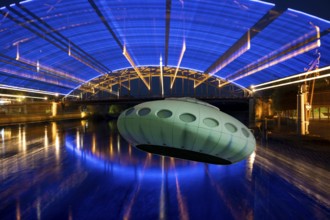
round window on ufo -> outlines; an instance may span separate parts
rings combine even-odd
[[[246,130],[248,129],[242,128],[241,129],[241,130],[244,136],[248,138],[250,135],[248,131]]]
[[[203,121],[203,122],[206,126],[210,127],[214,128],[212,127],[217,127],[219,124],[220,123],[216,120],[212,118],[205,118]]]
[[[127,116],[131,114],[134,110],[134,108],[131,108],[127,110],[125,114]]]
[[[139,110],[138,113],[139,116],[144,116],[148,115],[151,111],[150,108],[143,108]]]
[[[157,112],[157,116],[160,118],[168,118],[172,116],[172,112],[170,110],[166,110],[165,109],[161,110]]]
[[[192,122],[196,120],[196,116],[192,115],[194,114],[186,113],[184,113],[179,116],[179,117],[181,121],[188,123]]]
[[[225,126],[226,129],[232,133],[235,133],[237,131],[237,127],[234,125],[230,123],[226,123]]]

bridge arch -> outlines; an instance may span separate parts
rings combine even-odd
[[[179,68],[176,75],[176,67],[163,67],[162,72],[160,67],[155,67],[145,66],[137,68],[143,77],[150,85],[150,89],[146,87],[140,77],[133,68],[124,69],[112,72],[111,74],[106,74],[96,78],[82,85],[75,90],[71,92],[69,97],[78,97],[82,99],[109,99],[130,97],[131,98],[158,97],[179,96],[202,97],[204,98],[213,97],[221,98],[246,97],[250,95],[251,91],[234,84],[231,84],[220,78],[213,76],[209,77],[198,86],[194,86],[205,78],[205,74],[197,71],[183,68]],[[174,86],[171,88],[172,81]]]

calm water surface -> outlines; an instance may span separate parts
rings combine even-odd
[[[329,169],[318,167],[296,158],[292,155],[282,154],[269,147],[258,146],[257,151],[244,161],[228,166],[213,165],[163,157],[146,153],[132,147],[118,134],[115,121],[105,122],[92,122],[87,120],[20,125],[0,128],[0,219],[166,219],[330,219],[330,188]]]

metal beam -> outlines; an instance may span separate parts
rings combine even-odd
[[[66,37],[59,32],[39,17],[26,8],[22,5],[20,4],[16,4],[18,7],[33,18],[37,20],[40,24],[44,25],[45,27],[49,29],[51,34],[55,34],[60,37],[64,41],[65,45],[69,50],[70,48],[70,53],[74,52],[83,57],[93,64],[94,64],[103,71],[109,73],[113,72],[107,67],[85,51],[73,42],[72,42]]]
[[[11,7],[7,6],[7,9],[15,14],[20,18],[24,20],[25,22],[22,21],[12,16],[7,14],[6,16],[13,21],[24,28],[35,34],[39,37],[47,41],[66,53],[68,52],[69,44],[68,45],[69,40],[67,39],[64,40],[59,38],[59,37],[54,35],[52,30],[48,30],[47,31],[48,27],[44,25],[44,27],[40,26],[41,23],[38,24],[32,20],[37,18],[34,18],[30,19],[25,15],[15,9]],[[90,63],[91,61],[86,60],[85,61],[87,52],[86,54],[82,55],[80,53],[80,57],[75,56],[72,55],[72,57],[79,61],[98,72],[102,74],[104,74],[104,72],[108,72],[108,70],[101,69],[97,67]],[[1,11],[0,13],[4,15],[4,12]],[[27,13],[27,10],[23,12]],[[83,58],[79,58],[81,57],[85,57]]]
[[[264,56],[255,62],[248,65],[244,67],[232,74],[225,79],[232,82],[260,71],[275,65],[279,63],[311,50],[319,47],[321,43],[320,40],[320,29],[315,25],[315,32],[313,31],[309,33],[304,35],[296,40],[285,45],[279,49],[268,54]]]
[[[6,8],[27,22],[24,22],[16,18],[9,14],[7,14],[2,11],[0,11],[0,12],[3,16],[7,16],[8,18],[22,27],[28,30],[39,37],[47,41],[52,44],[56,47],[65,52],[67,52],[67,45],[61,41],[58,37],[55,36],[50,32],[45,29],[34,22],[33,22],[24,15],[16,10],[10,7]],[[105,73],[97,69],[92,65],[85,61],[85,62],[81,59],[77,59],[77,57],[71,56],[73,57],[79,61],[99,72],[103,74]],[[27,24],[31,24],[34,28],[31,27]]]
[[[241,55],[243,51],[240,51],[249,41],[275,20],[287,9],[284,8],[275,6],[271,9],[256,23],[239,39],[222,55],[212,64],[208,67],[204,73],[207,74],[205,78],[199,81],[194,87],[198,86],[223,68],[237,58],[236,54]]]
[[[106,27],[108,31],[109,31],[113,38],[116,42],[122,51],[124,48],[124,47],[117,36],[116,35],[115,33],[112,29],[104,16],[98,7],[95,3],[94,0],[88,0],[88,1],[93,8],[96,13]]]
[[[10,15],[6,14],[2,11],[0,11],[0,14],[6,15],[10,19],[19,25],[25,28],[40,37],[44,39],[58,48],[66,52],[68,47],[70,46],[66,43],[70,41],[53,29],[55,31],[46,31],[47,28],[52,28],[41,20],[46,29],[31,21],[22,14],[16,10],[10,7],[6,7],[11,11],[17,15],[22,18],[27,22],[23,22],[16,18]],[[64,76],[67,74],[61,74],[56,70],[50,71],[49,69],[43,66],[38,70],[42,70],[45,73],[50,73],[59,77],[64,77],[69,80],[78,81],[79,83],[83,83],[86,81],[74,77],[70,77]],[[71,54],[71,56],[88,66],[103,74],[105,70],[108,73],[112,71],[108,69],[107,70],[103,68],[103,70],[95,69],[95,67],[89,63],[91,61],[84,61],[83,59],[76,57]],[[90,55],[81,49],[77,50],[80,55],[86,58],[86,56],[89,57]],[[17,56],[17,60],[23,63],[34,66],[28,61],[24,59]],[[109,91],[109,89],[105,88],[100,88],[98,89]],[[32,28],[26,24],[30,24],[35,28]],[[53,35],[52,32],[57,33],[58,36]],[[25,13],[32,15],[25,10]],[[34,19],[40,20],[35,17]],[[75,46],[74,50],[77,48]],[[84,53],[83,55],[80,53]],[[39,30],[40,32],[36,31]]]
[[[15,59],[3,54],[0,54],[0,62],[15,66],[23,70],[18,72],[11,68],[0,68],[0,72],[1,72],[12,75],[16,77],[23,78],[30,81],[34,80],[48,84],[53,85],[59,86],[60,87],[73,89],[76,86],[65,84],[56,80],[48,79],[43,78],[45,77],[40,77],[40,75],[34,75],[28,74],[27,75],[26,70],[28,71],[35,72],[36,68],[35,66],[31,65],[30,64],[15,60]],[[79,82],[82,83],[84,82]]]
[[[168,63],[168,55],[169,39],[170,26],[171,14],[171,6],[172,1],[170,0],[166,0],[166,10],[165,15],[166,19],[165,24],[165,52],[164,63],[166,67]]]
[[[94,10],[97,14],[112,36],[115,41],[123,52],[123,54],[127,60],[131,65],[136,72],[137,74],[149,90],[150,90],[150,84],[145,80],[143,76],[139,70],[136,66],[132,58],[128,52],[125,45],[122,44],[117,36],[110,26],[106,19],[98,7],[93,0],[88,0],[89,4],[90,3]]]

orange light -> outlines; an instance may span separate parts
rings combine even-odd
[[[139,70],[136,66],[134,62],[130,56],[126,49],[126,45],[124,45],[123,52],[123,54],[128,61],[131,65],[138,75],[140,79],[141,79],[148,89],[149,91],[150,89],[150,85],[145,79]]]

